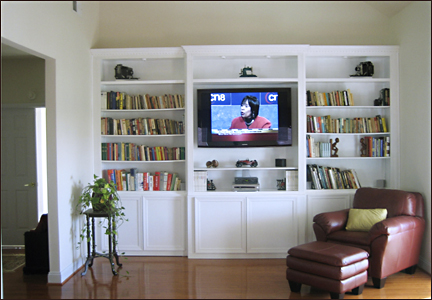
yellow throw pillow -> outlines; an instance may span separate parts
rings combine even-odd
[[[387,218],[387,209],[350,209],[349,212],[348,220],[346,228],[347,231],[369,231],[375,223],[379,222]]]

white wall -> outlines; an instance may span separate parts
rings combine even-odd
[[[401,189],[417,191],[422,193],[426,203],[425,211],[427,223],[425,237],[422,249],[420,266],[431,274],[431,162],[431,42],[431,1],[414,2],[396,16],[392,21],[397,42],[400,46],[400,115],[401,173]]]
[[[79,234],[77,217],[74,211],[76,200],[81,191],[81,187],[92,180],[93,170],[92,114],[91,95],[91,58],[89,49],[92,48],[98,25],[98,6],[96,2],[81,2],[81,15],[72,10],[72,1],[43,2],[39,1],[16,2],[1,1],[1,28],[2,42],[33,54],[46,60],[46,97],[48,153],[48,202],[50,253],[50,272],[48,278],[49,282],[61,283],[83,264],[80,252],[75,249]]]
[[[392,44],[391,37],[388,33],[390,28],[389,18],[374,9],[363,1],[201,1],[100,1],[100,33],[96,48],[164,47],[185,45],[274,44],[307,44],[326,45],[341,44],[345,45],[370,44]]]

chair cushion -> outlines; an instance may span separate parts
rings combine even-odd
[[[346,227],[346,231],[369,231],[375,223],[379,222],[386,219],[387,213],[387,209],[378,208],[378,209],[349,209],[348,219]]]

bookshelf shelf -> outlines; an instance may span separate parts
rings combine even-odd
[[[121,86],[126,85],[124,86],[133,85],[171,85],[169,84],[181,85],[185,84],[185,80],[116,80],[114,81],[102,81],[101,84],[103,86]]]
[[[293,83],[298,82],[298,78],[264,78],[255,77],[251,78],[239,78],[231,79],[225,78],[227,79],[195,79],[193,80],[194,84],[199,85],[211,85],[226,84],[230,85],[249,84],[266,84],[270,83],[274,84]]]
[[[386,83],[390,81],[390,78],[376,78],[366,77],[362,78],[359,77],[355,78],[308,78],[306,79],[306,83],[322,83],[320,82],[329,83],[334,83],[332,82],[340,83],[338,82],[347,83]]]
[[[334,110],[341,110],[339,109],[346,110],[358,110],[362,109],[369,110],[373,110],[390,109],[390,106],[357,106],[353,105],[355,106],[307,106],[307,110],[321,110],[325,109]]]
[[[385,157],[368,157],[350,156],[340,156],[338,157],[307,157],[306,159],[307,161],[322,160],[363,160],[368,160],[372,159],[373,160],[390,159],[390,157],[389,156]]]
[[[271,171],[297,170],[297,168],[295,167],[263,167],[247,168],[227,167],[208,168],[204,167],[196,167],[195,166],[194,171],[204,171],[213,172],[234,171],[266,171],[264,170]]]
[[[159,134],[153,135],[149,134],[145,135],[144,134],[142,135],[101,135],[101,137],[106,138],[134,138],[138,139],[147,138],[158,138],[171,137],[169,138],[176,137],[185,137],[185,134]]]
[[[117,160],[102,160],[103,163],[110,164],[120,164],[118,163],[125,164],[133,164],[131,165],[138,164],[162,164],[167,163],[165,164],[172,163],[183,163],[186,161],[184,160],[164,160],[146,161],[141,161],[139,160],[135,161]]]
[[[384,136],[392,134],[389,132],[385,132],[369,133],[312,133],[308,132],[305,134],[313,136],[327,136],[331,135],[350,136]]]
[[[184,112],[185,110],[185,108],[165,108],[163,109],[104,109],[100,111],[103,113],[125,113],[125,112],[130,114],[135,113],[149,113],[166,112],[170,111],[177,112]]]

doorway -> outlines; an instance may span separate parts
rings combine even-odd
[[[23,248],[24,244],[23,232],[35,228],[41,215],[48,211],[47,198],[46,117],[45,100],[45,60],[32,55],[2,43],[2,128],[2,212],[2,249],[11,248]]]

